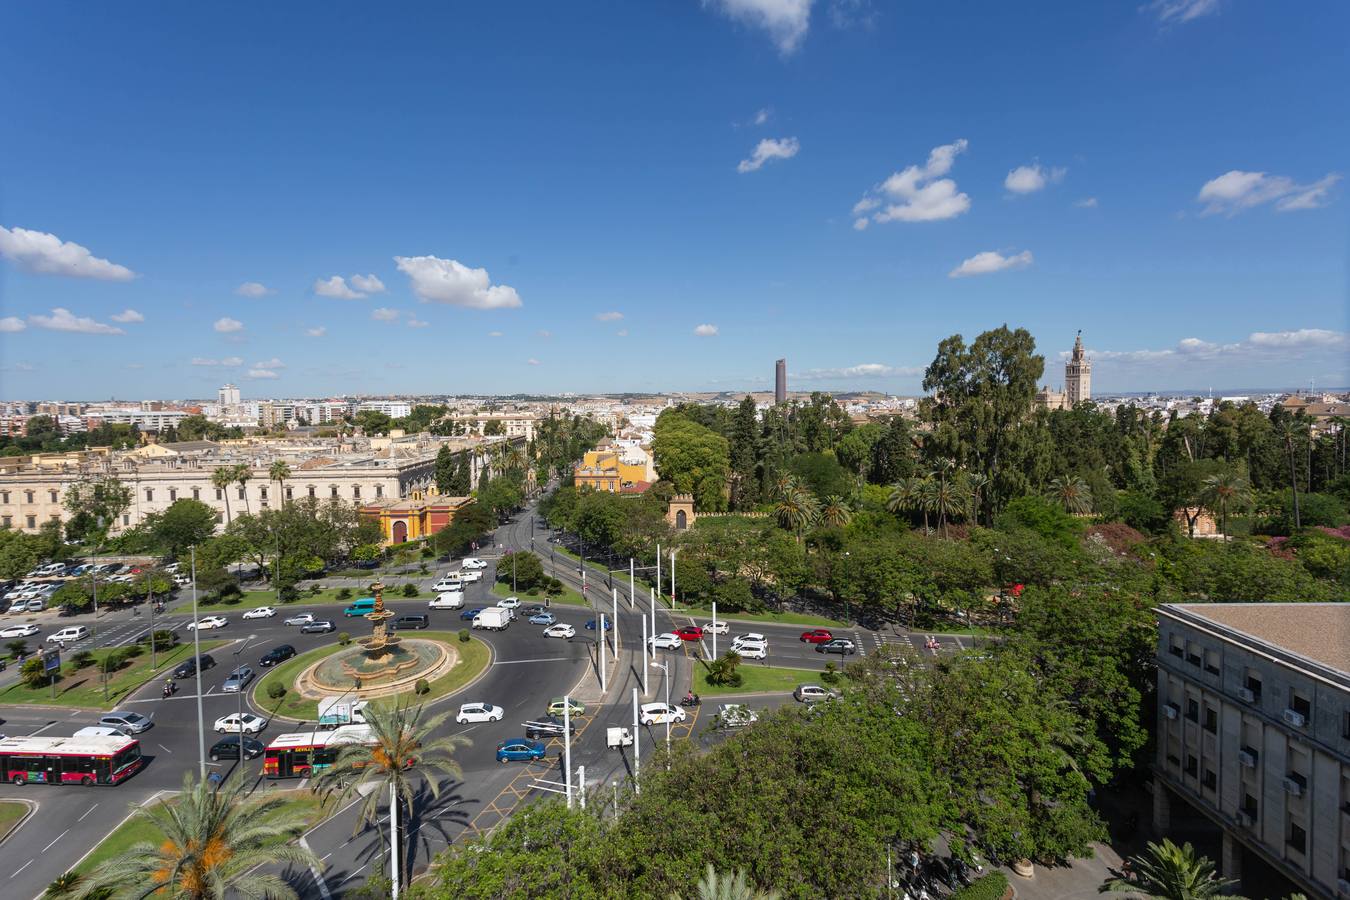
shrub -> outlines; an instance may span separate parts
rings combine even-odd
[[[422,563],[418,568],[419,574],[425,576],[430,574],[430,570],[426,563]]]
[[[92,665],[94,661],[93,654],[87,650],[81,650],[72,655],[70,662],[74,669],[78,670]]]
[[[405,597],[417,597],[419,594],[419,590],[416,584],[408,583],[402,587],[402,595]]]
[[[49,677],[44,671],[43,662],[41,656],[34,656],[23,663],[20,673],[23,683],[31,689],[45,687],[49,682]]]
[[[153,633],[155,649],[160,650],[167,649],[177,645],[179,638],[176,632],[168,629],[156,629]],[[148,646],[150,643],[150,634],[148,633],[141,639],[140,643]]]
[[[280,681],[273,681],[269,686],[267,690],[267,696],[271,699],[278,700],[285,696],[287,689]]]
[[[284,585],[280,588],[279,595],[281,603],[291,603],[299,599],[299,590],[293,585]]]
[[[320,584],[311,584],[308,589],[310,596],[315,597],[319,596],[323,589]]]
[[[127,660],[141,656],[145,651],[147,645],[137,644],[130,644],[120,649],[125,659]]]
[[[415,684],[415,693],[419,695],[424,695],[430,692],[430,686],[425,678],[419,678]]]
[[[8,642],[5,646],[12,656],[17,658],[27,652],[27,641],[23,639],[19,639]]]
[[[467,629],[460,629],[458,632],[458,640],[461,642],[468,642],[471,638],[470,631]]]
[[[546,588],[546,593],[552,596],[557,596],[562,594],[565,589],[563,582],[559,579],[555,578],[550,578]]]
[[[1009,890],[1009,886],[1006,876],[1001,872],[993,871],[977,879],[968,886],[962,888],[951,895],[951,900],[1001,900]]]
[[[353,595],[352,590],[344,587],[339,589],[336,594],[336,599],[339,601],[347,601],[351,599]]]
[[[825,671],[821,673],[821,681],[826,684],[832,685],[838,682],[839,676],[835,662],[831,661],[826,664]]]
[[[237,583],[231,582],[221,587],[217,594],[217,598],[223,602],[231,602],[231,598],[236,598],[234,602],[237,602],[237,598],[242,597],[242,590]]]
[[[347,646],[351,641],[350,635],[346,631],[342,632],[339,632],[337,636],[337,640],[340,646]]]

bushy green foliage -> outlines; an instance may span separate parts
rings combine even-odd
[[[425,678],[419,678],[416,682],[414,688],[416,694],[420,696],[429,693],[431,687]]]
[[[508,586],[514,582],[521,591],[534,592],[546,579],[542,563],[539,557],[527,551],[505,553],[498,561],[496,572],[496,580]]]
[[[279,700],[287,694],[287,688],[279,681],[274,681],[269,684],[267,692],[268,697],[273,700]]]
[[[469,629],[460,629],[457,634],[458,640],[462,643],[468,643],[471,639],[471,635]]]
[[[1005,875],[998,871],[992,871],[975,880],[971,884],[960,889],[952,894],[950,900],[1002,900],[1009,889],[1009,884]]]
[[[337,641],[340,646],[348,646],[351,642],[351,635],[344,631],[338,633],[336,637]]]

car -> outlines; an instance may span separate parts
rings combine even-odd
[[[499,743],[496,748],[496,760],[503,764],[510,761],[522,761],[543,760],[546,754],[546,747],[542,742],[525,738],[512,738]]]
[[[734,637],[732,641],[732,647],[734,648],[739,645],[747,643],[767,643],[767,639],[764,634],[756,633],[744,633]]]
[[[479,607],[464,610],[460,615],[461,620],[467,620],[471,621],[487,607]]]
[[[222,692],[229,693],[237,693],[253,679],[254,673],[252,669],[245,665],[240,665],[228,674],[222,686]]]
[[[597,626],[597,619],[591,618],[585,624],[585,628],[588,630],[596,630]],[[607,618],[604,619],[604,630],[607,631],[611,630],[613,623]]]
[[[565,623],[555,623],[544,630],[543,634],[546,637],[552,638],[571,639],[575,637],[576,629],[572,625]]]
[[[667,632],[648,639],[653,649],[677,649],[681,647],[683,642],[677,634]]]
[[[363,598],[356,600],[343,610],[344,617],[363,617],[374,611],[376,604],[375,600],[372,596],[371,598]]]
[[[555,715],[561,717],[563,714],[564,707],[568,698],[563,698],[559,697],[551,700],[546,709],[546,715]],[[570,699],[571,715],[585,715],[585,705],[576,699]]]
[[[222,616],[217,616],[213,615],[204,617],[196,622],[189,622],[186,627],[188,631],[197,630],[207,630],[225,627],[228,623],[228,619]]]
[[[223,759],[238,759],[240,747],[242,746],[245,759],[252,759],[261,755],[265,751],[265,746],[262,742],[252,738],[244,738],[236,737],[220,739],[210,747],[209,754],[210,761],[219,761]]]
[[[653,725],[684,722],[687,716],[685,710],[677,706],[664,703],[647,703],[640,707],[639,723],[643,725]]]
[[[31,624],[25,624],[23,625],[13,626],[0,630],[0,638],[20,638],[32,636],[37,634],[41,631],[38,626]]]
[[[178,572],[180,567],[180,563],[176,561],[163,566],[162,568],[165,573],[172,574]]]
[[[274,617],[277,613],[276,608],[269,606],[262,606],[247,611],[242,614],[242,619],[248,620]]]
[[[447,592],[460,591],[462,588],[462,581],[457,575],[452,577],[448,575],[443,577],[432,586],[432,590],[438,592]]]
[[[766,659],[768,654],[768,649],[766,644],[755,642],[746,642],[733,648],[732,651],[743,659]]]
[[[735,728],[748,726],[758,720],[758,714],[744,704],[730,703],[721,705],[715,718],[716,725],[720,728]]]
[[[263,655],[259,662],[260,667],[266,668],[274,666],[295,656],[297,652],[292,645],[284,644],[273,648]]]
[[[847,639],[836,638],[829,641],[815,645],[815,650],[820,653],[836,653],[842,655],[848,655],[856,653],[856,647],[852,641]]]
[[[89,629],[85,626],[70,626],[61,629],[54,633],[47,636],[46,642],[51,643],[62,643],[78,641],[87,638],[90,634]]]
[[[545,738],[564,735],[564,721],[562,717],[557,715],[549,715],[525,723],[526,737],[530,739]],[[576,721],[569,721],[571,732],[575,735],[577,728]]]
[[[455,590],[453,591],[443,591],[429,601],[428,606],[429,609],[458,609],[464,606],[465,599],[462,591]]]
[[[126,734],[137,734],[148,730],[153,724],[151,718],[136,712],[120,710],[115,710],[101,716],[98,723],[101,726],[115,728]]]
[[[214,659],[208,654],[203,654],[199,657],[187,659],[172,671],[171,675],[172,679],[186,679],[196,675],[199,668],[203,671],[216,665]]]
[[[465,570],[480,570],[487,567],[487,563],[482,559],[470,557],[463,560],[460,567]]]
[[[28,612],[40,612],[46,610],[46,602],[42,599],[31,599],[26,602],[23,611]]]
[[[698,626],[683,626],[674,632],[681,640],[688,641],[695,641],[700,640],[705,636],[702,628]]]
[[[819,685],[811,684],[800,684],[794,689],[793,696],[798,701],[806,704],[835,699],[836,693]]]
[[[461,577],[465,583],[473,583],[481,581],[483,576],[482,571],[472,570],[461,572]]]
[[[812,629],[802,633],[799,638],[800,642],[809,643],[823,643],[833,639],[832,632],[827,629]]]
[[[556,622],[556,618],[552,613],[546,612],[538,612],[529,617],[528,621],[532,624],[541,625],[551,625]]]
[[[720,635],[727,634],[729,630],[729,624],[725,621],[716,621],[707,623],[703,628],[706,634],[715,634]]]
[[[532,605],[524,607],[520,610],[521,614],[528,617],[543,613],[548,612],[548,607],[540,604],[532,604]]]
[[[516,609],[520,607],[521,603],[518,597],[514,596],[510,596],[499,600],[495,603],[498,607],[510,609]]]
[[[217,733],[237,732],[241,731],[247,734],[257,734],[266,728],[268,724],[268,719],[250,713],[233,713],[215,720],[213,727]]]
[[[461,705],[455,720],[459,724],[500,721],[504,715],[504,711],[502,707],[482,702],[472,702]]]
[[[429,617],[422,614],[415,614],[413,615],[403,615],[398,617],[393,621],[392,626],[395,630],[417,630],[429,628]]]
[[[332,621],[326,620],[316,620],[301,626],[300,632],[305,634],[314,633],[327,633],[335,630],[336,626]]]
[[[183,574],[174,574],[172,578],[173,583],[179,587],[187,587],[191,585],[191,578]]]
[[[284,620],[284,624],[288,626],[301,626],[314,622],[315,618],[313,614],[305,613],[301,613],[290,616]]]

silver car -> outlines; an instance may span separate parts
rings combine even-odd
[[[222,686],[222,691],[226,693],[234,692],[238,692],[251,681],[254,676],[253,670],[248,665],[241,665],[228,674]]]

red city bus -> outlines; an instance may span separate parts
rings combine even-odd
[[[4,781],[20,785],[32,782],[54,784],[108,785],[122,783],[143,765],[139,740],[120,736],[51,737],[0,737],[0,774]]]
[[[330,730],[282,734],[275,737],[264,750],[264,773],[267,778],[308,777],[332,766],[342,744],[362,743],[373,745],[375,741],[372,733],[368,727],[363,725],[349,725]]]

